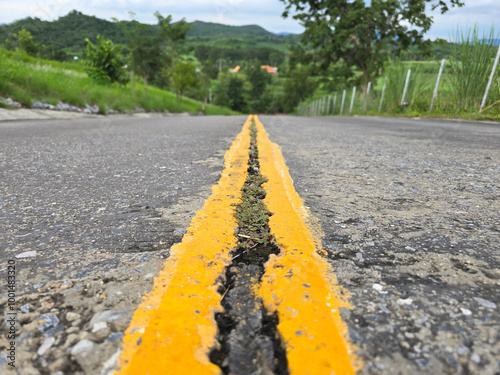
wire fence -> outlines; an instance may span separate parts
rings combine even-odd
[[[365,87],[351,87],[301,103],[296,110],[299,115],[317,116],[330,115],[343,115],[410,112],[423,113],[437,112],[442,113],[473,112],[480,113],[486,111],[495,110],[500,113],[500,78],[498,72],[500,56],[500,47],[494,50],[485,46],[475,46],[475,56],[471,58],[470,54],[462,53],[460,59],[452,58],[438,62],[415,62],[411,63],[393,62],[385,71],[386,75],[375,82],[369,82]]]

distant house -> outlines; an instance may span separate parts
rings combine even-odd
[[[268,65],[262,65],[261,67],[262,69],[266,69],[266,71],[270,74],[278,74],[278,69],[274,67],[272,67]]]
[[[231,71],[232,73],[236,73],[240,70],[240,66],[239,65],[237,66],[233,69]]]

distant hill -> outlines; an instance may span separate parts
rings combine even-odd
[[[54,21],[46,21],[30,17],[7,24],[0,25],[0,45],[4,43],[7,38],[12,39],[12,34],[24,29],[30,31],[36,42],[49,46],[50,45],[63,49],[69,52],[79,52],[86,46],[85,39],[95,40],[98,35],[102,35],[117,44],[126,44],[127,41],[121,25],[73,10],[66,15],[61,17]],[[283,45],[293,39],[294,35],[276,35],[257,25],[234,26],[198,21],[193,21],[194,28],[188,32],[187,36],[194,44],[196,40],[204,41],[225,38],[237,38],[244,39],[261,38],[271,39],[276,43]],[[157,28],[157,25],[146,25],[150,32],[154,33]]]
[[[232,37],[236,38],[257,37],[255,36],[264,37],[270,37],[276,35],[257,25],[235,26],[224,25],[222,24],[199,21],[195,21],[190,23],[195,27],[187,33],[187,37]]]

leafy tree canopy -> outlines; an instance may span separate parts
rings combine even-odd
[[[330,64],[340,62],[348,68],[343,70],[345,75],[342,79],[355,79],[355,71],[360,70],[363,74],[357,81],[368,82],[382,68],[385,57],[383,50],[391,49],[397,55],[411,46],[418,46],[424,53],[429,51],[430,41],[424,39],[424,35],[431,27],[433,19],[426,11],[438,9],[443,13],[456,6],[463,6],[463,0],[373,0],[369,2],[364,0],[281,0],[287,6],[282,16],[287,17],[292,10],[295,14],[293,18],[301,21],[306,30],[303,36],[303,42],[314,47],[323,69],[328,69]]]

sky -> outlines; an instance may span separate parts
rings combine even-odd
[[[156,19],[153,14],[157,10],[164,16],[171,14],[174,20],[178,20],[184,17],[189,22],[197,20],[235,25],[257,24],[272,32],[282,32],[301,33],[304,29],[299,23],[291,18],[283,19],[281,15],[284,9],[284,3],[278,0],[0,0],[0,23],[9,23],[25,17],[37,17],[44,20],[54,20],[74,9],[86,14],[109,20],[113,17],[124,20],[130,19],[129,11],[135,12],[135,19],[147,23],[155,23]],[[465,7],[452,10],[444,15],[434,12],[434,24],[427,37],[434,39],[438,37],[447,39],[454,34],[458,27],[472,27],[476,24],[483,30],[489,30],[497,19],[496,29],[500,32],[500,0],[465,0]]]

